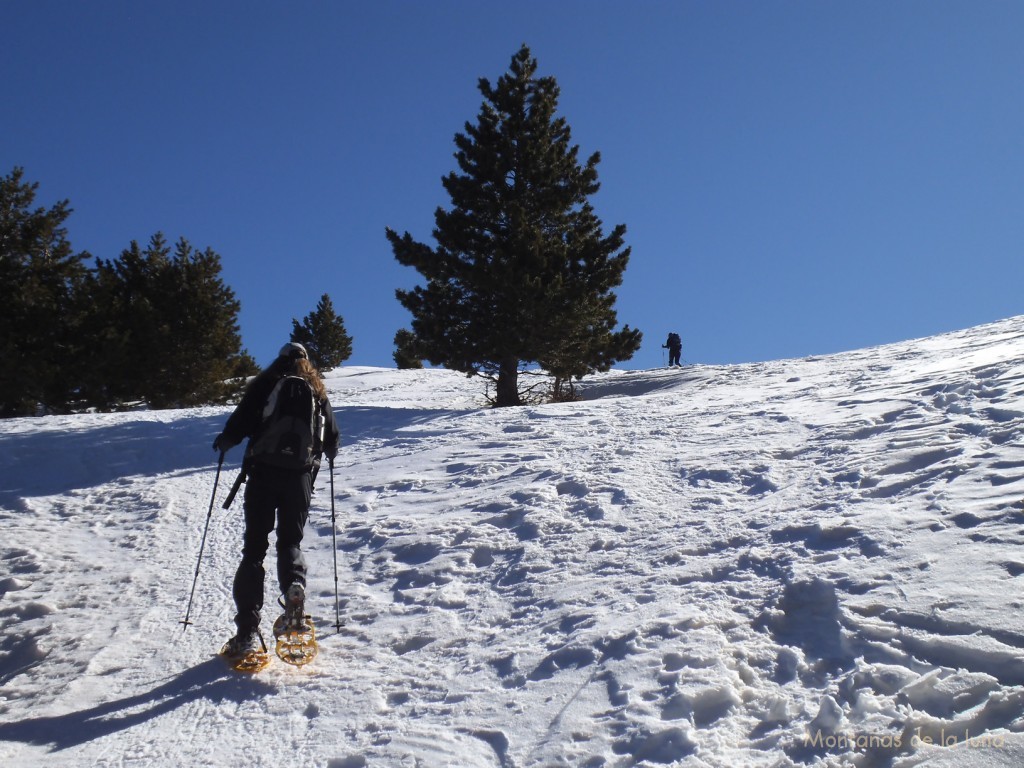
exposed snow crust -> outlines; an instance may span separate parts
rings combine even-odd
[[[321,656],[306,669],[276,663],[255,677],[230,672],[215,653],[232,631],[230,587],[241,539],[241,503],[226,512],[219,507],[238,470],[241,448],[232,451],[221,474],[189,630],[181,628],[216,475],[211,443],[231,409],[221,408],[0,420],[0,766],[587,766],[1014,766],[1024,764],[1024,448],[1024,317],[961,332],[820,358],[603,374],[583,382],[584,402],[497,410],[484,408],[481,383],[452,372],[343,368],[327,378],[344,439],[333,476],[342,630],[336,634],[330,493],[326,470],[320,477],[304,546],[312,569],[308,604],[321,633]]]

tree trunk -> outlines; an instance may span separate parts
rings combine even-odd
[[[500,407],[521,405],[518,389],[518,360],[514,358],[507,358],[501,362],[497,381],[495,406]]]

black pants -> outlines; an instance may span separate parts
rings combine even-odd
[[[669,363],[668,363],[670,367],[674,365],[678,366],[680,365],[681,351],[681,347],[670,347],[669,350]]]
[[[277,568],[278,584],[282,595],[292,583],[306,584],[306,563],[300,548],[310,505],[312,489],[311,473],[288,472],[271,468],[256,467],[249,472],[244,498],[245,528],[243,542],[242,558],[234,578],[233,595],[236,606],[235,622],[240,632],[258,627],[263,604],[265,573],[263,563],[269,547],[269,536],[277,524]]]

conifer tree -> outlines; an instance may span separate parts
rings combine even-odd
[[[176,244],[159,292],[159,310],[163,320],[158,332],[166,337],[163,362],[157,369],[161,374],[152,391],[151,401],[184,407],[207,403],[224,403],[237,392],[241,384],[239,373],[254,367],[245,361],[237,318],[241,307],[233,291],[222,281],[220,256],[208,247],[201,251],[193,248],[183,237]]]
[[[325,293],[320,299],[314,312],[307,315],[301,324],[293,318],[293,328],[290,340],[302,344],[307,350],[310,360],[316,368],[323,372],[332,370],[351,357],[352,351],[352,339],[346,331],[343,319],[336,313],[330,296]]]
[[[9,175],[0,178],[0,361],[0,417],[32,414],[40,410],[65,411],[74,397],[76,348],[81,336],[77,332],[77,294],[87,274],[83,261],[89,254],[73,253],[64,224],[71,212],[67,199],[47,209],[33,207],[39,184],[25,182],[23,169],[16,166]]]
[[[90,281],[90,291],[100,299],[93,314],[87,321],[95,338],[102,340],[101,349],[84,389],[97,408],[116,408],[143,401],[153,408],[182,407],[227,401],[241,388],[243,376],[253,374],[256,364],[241,348],[237,317],[240,306],[231,289],[222,282],[220,257],[209,248],[198,252],[182,237],[172,250],[161,233],[156,233],[144,250],[134,240],[116,261],[97,260],[96,270]]]
[[[483,374],[496,382],[495,406],[515,405],[522,402],[518,382],[520,371],[533,362],[557,366],[562,377],[606,369],[617,360],[629,359],[640,346],[641,333],[626,326],[617,332],[613,288],[620,286],[630,253],[624,242],[625,227],[619,224],[606,237],[588,199],[598,191],[596,152],[581,166],[565,119],[556,115],[559,88],[554,78],[536,76],[537,62],[523,45],[495,86],[482,77],[478,87],[485,98],[476,121],[455,137],[457,168],[442,180],[452,207],[435,211],[434,247],[415,241],[409,233],[386,232],[397,261],[420,271],[426,284],[395,293],[413,317],[412,329],[425,360],[471,374]]]
[[[422,357],[417,348],[417,341],[415,335],[410,330],[403,328],[396,332],[394,339],[395,349],[393,356],[394,361],[399,369],[423,369]]]

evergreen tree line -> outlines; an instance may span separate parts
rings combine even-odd
[[[242,346],[238,323],[240,303],[221,277],[221,257],[210,248],[198,250],[182,237],[172,247],[159,232],[143,248],[135,240],[115,259],[98,258],[89,267],[90,254],[73,250],[64,224],[71,211],[67,199],[47,208],[34,206],[38,184],[25,182],[23,169],[17,168],[0,180],[0,355],[0,417],[96,410],[106,411],[146,406],[155,409],[224,403],[236,396],[259,367]],[[351,356],[352,342],[328,295],[323,294],[315,311],[293,324],[291,339],[306,345],[313,363],[326,372]]]
[[[47,208],[34,205],[38,184],[25,181],[23,168],[16,168],[0,180],[0,355],[0,417],[146,407],[158,409],[223,403],[235,397],[259,366],[242,347],[238,324],[240,303],[221,277],[221,258],[211,249],[197,250],[183,237],[172,247],[160,232],[144,247],[134,240],[116,259],[93,258],[86,252],[74,252],[64,225],[71,212],[67,199]],[[326,372],[350,357],[353,343],[326,293],[313,312],[293,324],[291,339],[306,345],[313,363]]]
[[[197,250],[182,237],[172,248],[159,232],[143,247],[134,241],[115,259],[98,259],[89,267],[90,253],[73,251],[64,224],[71,211],[66,199],[48,208],[34,206],[38,184],[26,182],[21,167],[0,179],[0,350],[5,362],[0,368],[0,417],[92,410],[114,410],[144,405],[154,408],[181,407],[224,402],[233,396],[256,369],[254,360],[242,350],[237,320],[240,305],[231,289],[222,282],[220,257],[211,249]]]

